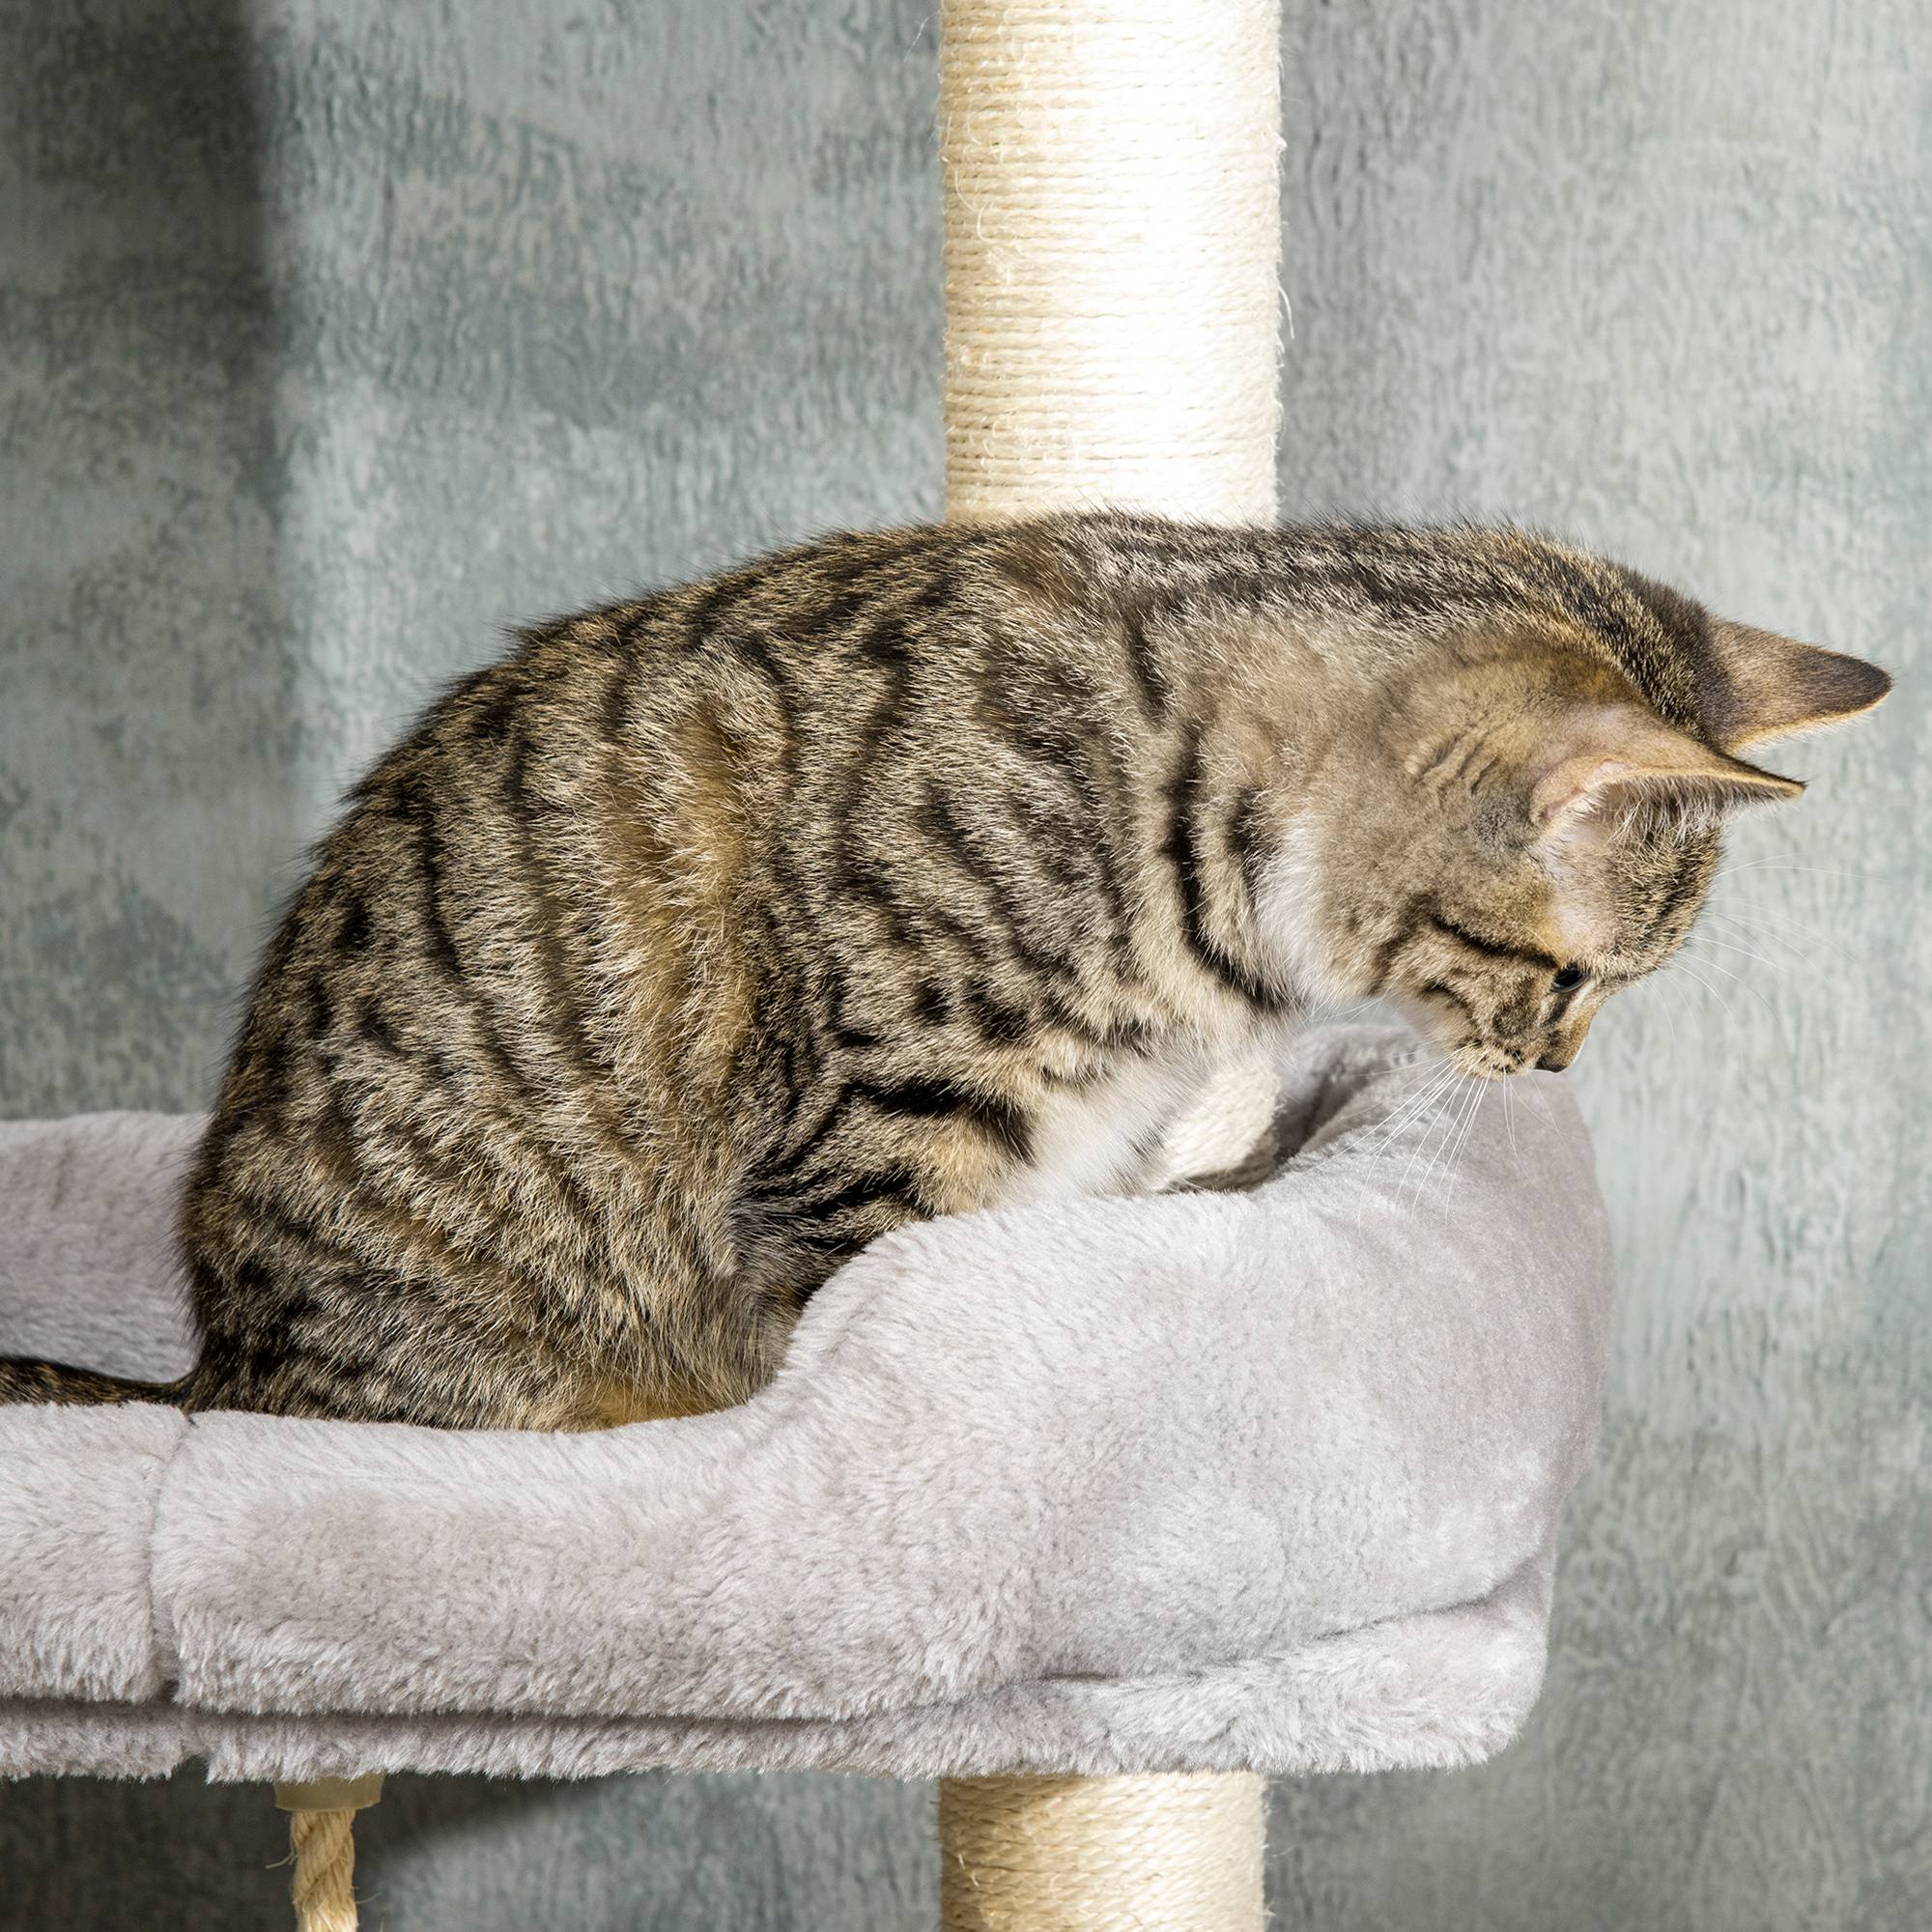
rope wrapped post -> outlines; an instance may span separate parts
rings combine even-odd
[[[1279,192],[1279,0],[944,0],[940,10],[940,132],[947,309],[944,399],[948,516],[974,521],[1101,502],[1228,523],[1273,520],[1278,422]]]
[[[941,1932],[1236,1932],[1263,1925],[1264,1780],[1244,1775],[985,1777],[944,1781],[940,1792]]]
[[[356,1932],[357,1913],[354,1891],[354,1815],[379,1802],[384,1781],[381,1773],[353,1778],[275,1783],[275,1805],[289,1814],[293,1863],[292,1896],[298,1932]]]
[[[944,200],[946,505],[949,518],[967,522],[1102,504],[1222,522],[1271,522],[1276,512],[1280,214],[1279,0],[941,0],[940,154]],[[1258,1776],[1224,1775],[1080,1778],[992,1777],[942,1781],[939,1804],[944,1932],[1093,1932],[1157,1925],[1178,1932],[1260,1932],[1264,1815]],[[1171,1179],[1234,1167],[1250,1149],[1272,1112],[1273,1077],[1251,1065],[1229,1069],[1167,1137]]]

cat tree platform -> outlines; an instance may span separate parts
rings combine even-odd
[[[1524,1077],[1511,1131],[1497,1094],[1462,1128],[1446,1099],[1403,1122],[1419,1075],[1406,1038],[1360,1030],[1312,1036],[1284,1063],[1279,1164],[1253,1187],[981,1213],[895,1232],[848,1264],[810,1302],[779,1379],[741,1409],[583,1435],[459,1433],[129,1406],[0,1410],[0,1772],[154,1776],[199,1758],[213,1779],[308,1780],[403,1769],[574,1777],[633,1769],[829,1768],[914,1778],[1026,1773],[1307,1772],[1467,1764],[1517,1732],[1540,1687],[1557,1511],[1590,1455],[1605,1351],[1611,1275],[1587,1141],[1559,1078]],[[168,1208],[197,1124],[182,1118],[108,1115],[0,1127],[0,1348],[147,1378],[180,1373],[191,1350],[168,1250]]]
[[[0,1410],[0,1772],[156,1776],[199,1758],[214,1779],[275,1779],[296,1815],[298,1918],[315,1932],[352,1927],[349,1818],[386,1769],[578,1776],[627,1769],[830,1768],[948,1780],[941,1789],[942,1916],[949,1932],[1260,1932],[1261,1773],[1461,1765],[1498,1749],[1521,1724],[1542,1677],[1556,1514],[1590,1452],[1606,1342],[1610,1269],[1586,1140],[1559,1081],[1524,1076],[1512,1138],[1495,1096],[1464,1125],[1444,1099],[1409,1115],[1408,1043],[1359,1033],[1306,1042],[1284,1068],[1283,1164],[1257,1187],[972,1216],[895,1233],[849,1264],[811,1302],[778,1381],[741,1410],[583,1436],[469,1435],[130,1407]],[[1280,277],[1277,0],[943,0],[939,21],[948,514],[970,520],[1101,502],[1235,522],[1273,518]],[[0,1348],[148,1378],[180,1374],[190,1350],[166,1247],[169,1210],[194,1122],[125,1115],[0,1127]],[[1255,1079],[1227,1090],[1223,1124],[1269,1094]]]

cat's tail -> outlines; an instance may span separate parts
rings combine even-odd
[[[191,1374],[172,1382],[142,1381],[25,1358],[0,1357],[0,1404],[102,1405],[140,1401],[179,1405],[188,1395]]]

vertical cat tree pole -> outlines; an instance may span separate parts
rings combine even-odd
[[[1047,509],[1114,504],[1217,522],[1274,519],[1279,274],[1279,0],[941,0],[940,148],[944,201],[946,503],[950,519],[979,521]],[[975,1778],[943,1781],[939,1800],[943,1932],[1261,1932],[1264,1827],[1261,1778],[1246,1775]],[[1239,1157],[1265,1122],[1273,1089],[1256,1069],[1236,1069],[1170,1140],[1176,1173],[1203,1172]]]

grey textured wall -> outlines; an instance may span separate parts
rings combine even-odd
[[[1682,968],[1612,1009],[1579,1067],[1621,1239],[1627,1291],[1604,1461],[1572,1514],[1548,1695],[1521,1745],[1481,1772],[1279,1788],[1271,1882],[1277,1923],[1333,1928],[1896,1928],[1932,1924],[1932,1342],[1928,787],[1922,698],[1932,485],[1928,98],[1918,0],[1653,0],[1560,12],[1485,0],[1287,0],[1288,506],[1512,514],[1599,543],[1744,616],[1880,656],[1905,677],[1880,721],[1786,755],[1815,795],[1743,831],[1710,935]],[[497,626],[818,527],[931,513],[937,503],[939,313],[928,0],[491,0],[464,8],[331,0],[0,0],[0,1110],[201,1103],[264,916],[337,787],[438,681],[487,654]],[[371,1922],[397,1928],[917,1926],[933,1908],[924,1793],[857,1781],[640,1778],[571,1788],[402,1779],[361,1833]],[[273,1924],[277,1827],[259,1796],[42,1782],[0,1790],[0,1928]]]

